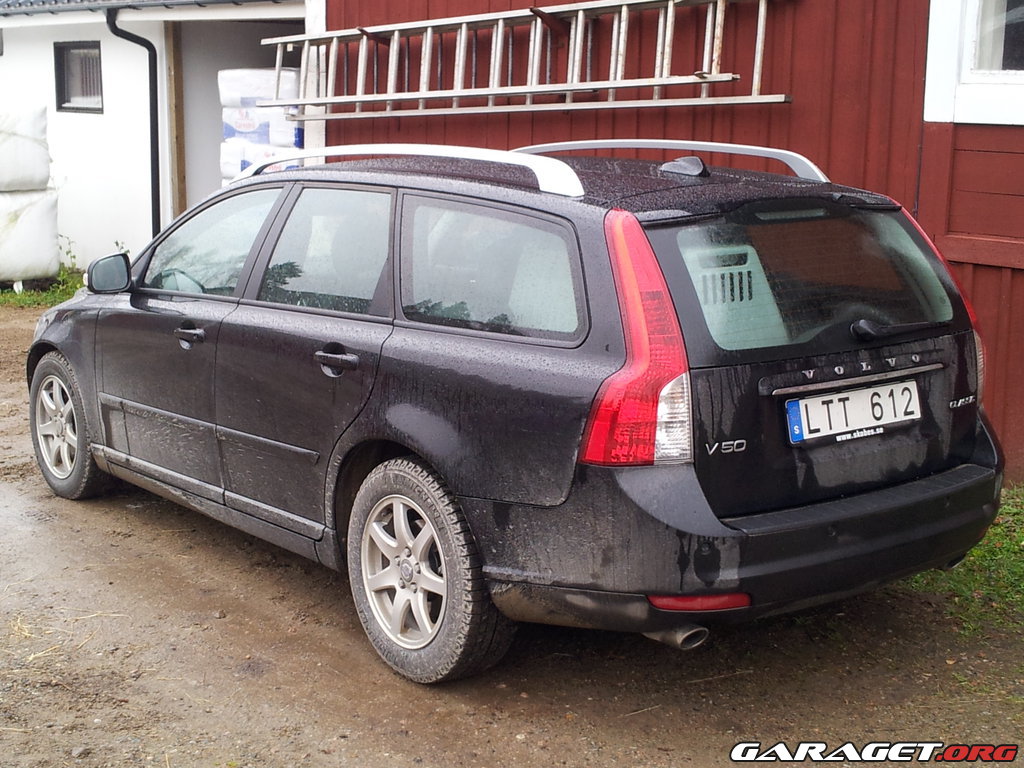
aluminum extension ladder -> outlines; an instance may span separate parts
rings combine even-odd
[[[729,0],[592,0],[582,3],[352,29],[265,39],[262,44],[277,46],[278,96],[262,105],[294,107],[296,120],[361,119],[419,114],[443,115],[472,113],[651,107],[708,104],[776,103],[790,100],[787,95],[761,93],[768,0],[758,0],[756,34],[749,94],[712,96],[712,86],[740,79],[738,74],[721,71]],[[692,71],[695,57],[689,56],[689,73],[678,60],[679,39],[684,31],[679,18],[685,10],[691,24],[697,20],[695,7],[705,6],[703,40],[699,69]],[[300,50],[299,97],[282,99],[280,85],[285,53]],[[641,31],[656,29],[655,45],[638,48]],[[623,89],[630,89],[629,99],[617,98]],[[688,95],[679,96],[680,86],[688,86]]]

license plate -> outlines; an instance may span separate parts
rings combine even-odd
[[[790,443],[795,444],[832,436],[836,442],[882,434],[886,426],[921,419],[921,410],[917,386],[915,381],[905,381],[811,397],[788,400],[786,406]]]

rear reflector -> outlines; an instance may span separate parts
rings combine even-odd
[[[685,350],[676,312],[661,270],[646,235],[635,217],[627,211],[613,210],[606,215],[605,230],[625,337],[626,361],[622,368],[604,381],[595,399],[584,435],[580,456],[581,462],[602,465],[635,465],[693,461],[690,383]]]
[[[977,379],[977,400],[980,407],[984,391],[985,373],[985,350],[980,335],[975,327],[973,332],[976,357]]]
[[[726,593],[711,595],[649,595],[648,600],[652,606],[660,610],[684,612],[712,611],[747,607],[751,605],[750,595],[743,593]]]

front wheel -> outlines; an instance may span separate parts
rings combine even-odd
[[[30,431],[38,464],[46,481],[58,496],[73,499],[81,499],[96,495],[102,490],[107,478],[95,463],[90,451],[92,433],[85,412],[80,389],[74,370],[60,353],[50,352],[43,356],[34,372],[30,389]]]
[[[414,459],[389,460],[375,468],[363,483],[355,499],[348,534],[348,566],[354,603],[367,635],[379,655],[400,674],[418,683],[436,683],[477,673],[499,661],[510,645],[515,625],[499,613],[491,601],[472,536],[454,496],[430,470]]]

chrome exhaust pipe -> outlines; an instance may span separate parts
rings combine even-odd
[[[709,636],[709,630],[705,627],[693,624],[688,624],[671,629],[643,633],[645,637],[668,645],[679,650],[692,650],[703,644]]]
[[[951,570],[957,567],[966,557],[966,553],[951,560],[944,565],[940,566],[940,570],[947,571]]]

